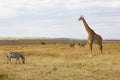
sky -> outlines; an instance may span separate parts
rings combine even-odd
[[[78,21],[79,17],[82,15],[83,15],[88,24],[97,34],[101,35],[103,39],[120,39],[120,0],[0,0],[0,37],[40,37],[59,38],[72,38],[83,39],[87,39],[87,33],[82,22],[83,21]]]

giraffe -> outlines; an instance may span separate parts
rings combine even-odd
[[[85,28],[88,34],[88,41],[90,48],[90,56],[91,58],[93,54],[92,53],[93,43],[97,44],[99,46],[101,54],[102,57],[103,53],[103,50],[102,52],[103,47],[102,42],[102,37],[98,34],[95,33],[94,30],[91,29],[88,25],[86,21],[82,15],[79,19],[79,21],[82,20]]]

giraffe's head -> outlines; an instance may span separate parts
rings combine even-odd
[[[82,14],[78,20],[79,20],[79,21],[84,19],[84,18]]]

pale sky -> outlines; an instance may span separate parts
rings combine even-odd
[[[0,37],[41,37],[60,38],[72,38],[83,39],[87,39],[87,33],[82,22],[83,21],[78,21],[79,17],[82,15],[83,15],[88,23],[88,24],[96,33],[101,35],[103,38],[104,39],[120,39],[120,0],[0,0]]]

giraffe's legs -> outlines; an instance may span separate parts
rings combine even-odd
[[[90,47],[90,55],[88,56],[92,57],[92,50],[93,42],[92,41],[89,43]]]
[[[101,56],[103,56],[103,47],[104,46],[100,45]]]

